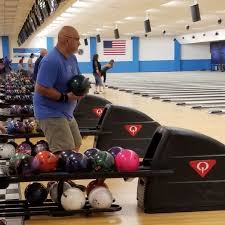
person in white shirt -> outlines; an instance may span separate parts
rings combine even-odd
[[[32,52],[28,60],[28,72],[30,75],[33,74],[34,66],[33,65],[33,61],[34,55]]]

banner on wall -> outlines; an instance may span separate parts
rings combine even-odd
[[[34,56],[38,57],[40,52],[40,48],[13,48],[13,57],[15,58],[19,58],[23,56],[25,57],[29,57],[32,52],[34,55]]]
[[[211,60],[212,63],[215,64],[225,64],[225,42],[223,41],[219,41],[221,42],[214,42],[210,43]]]
[[[103,54],[106,55],[126,55],[126,40],[107,40],[103,41]]]

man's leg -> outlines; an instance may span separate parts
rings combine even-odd
[[[70,129],[73,136],[74,141],[75,145],[75,151],[79,151],[80,147],[82,144],[82,139],[79,129],[78,125],[75,119],[72,119],[69,123]]]
[[[39,123],[40,127],[44,133],[49,145],[51,151],[54,152],[66,150],[75,150],[76,146],[74,142],[74,138],[70,128],[69,122],[67,119],[63,118],[51,118],[47,119],[39,120]]]

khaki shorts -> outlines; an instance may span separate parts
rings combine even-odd
[[[44,119],[38,120],[41,130],[43,131],[46,138],[49,144],[50,149],[53,153],[54,152],[65,150],[73,150],[77,147],[80,147],[82,143],[82,138],[79,130],[78,125],[75,119],[69,120],[65,118],[47,118],[49,119]]]

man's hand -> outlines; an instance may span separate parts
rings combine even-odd
[[[70,93],[67,93],[68,99],[70,101],[79,100],[83,98],[85,96],[77,96],[72,93],[72,92],[68,92]]]

